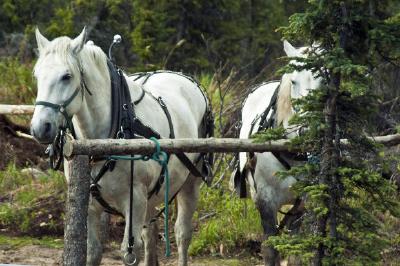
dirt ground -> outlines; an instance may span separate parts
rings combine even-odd
[[[62,249],[50,248],[37,245],[29,245],[14,249],[9,249],[6,247],[0,247],[0,263],[11,264],[34,265],[62,265]],[[112,252],[105,253],[103,258],[102,265],[123,265],[120,260],[117,253]]]
[[[45,158],[44,153],[46,146],[29,139],[23,138],[16,136],[17,132],[20,132],[29,134],[29,127],[13,123],[9,118],[3,115],[0,115],[0,148],[1,152],[0,159],[0,170],[4,170],[7,165],[11,162],[14,161],[17,167],[25,167],[28,165],[33,165],[41,169],[45,169],[48,167],[48,163],[43,159]]]
[[[45,266],[62,265],[62,249],[50,248],[37,245],[22,246],[24,247],[14,248],[0,246],[0,264],[35,265]],[[260,262],[250,258],[245,258],[235,259],[216,257],[198,257],[194,258],[190,258],[189,264],[193,266],[209,266],[213,265],[226,266],[236,266],[261,265]],[[101,265],[108,266],[115,266],[123,265],[118,251],[114,250],[108,250],[104,253]],[[160,265],[170,266],[177,265],[177,254],[173,253],[171,257],[167,258],[163,256],[159,256]],[[139,264],[143,266],[143,263]]]

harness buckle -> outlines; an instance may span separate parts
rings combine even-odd
[[[157,100],[160,105],[160,106],[165,107],[166,107],[166,105],[161,96],[160,95],[157,99]]]
[[[123,126],[121,126],[119,131],[117,133],[116,137],[119,139],[125,139],[125,134],[123,128]]]
[[[89,190],[91,195],[96,198],[96,197],[100,195],[99,186],[98,184],[93,183],[90,185],[90,189]]]
[[[234,125],[235,129],[240,130],[242,126],[242,121],[238,121],[235,125],[235,127]]]
[[[46,154],[50,156],[54,156],[54,151],[53,144],[49,144],[46,149],[45,151],[45,155]]]

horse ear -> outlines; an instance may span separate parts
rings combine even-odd
[[[36,27],[35,34],[38,47],[38,49],[40,54],[42,50],[48,45],[49,41],[48,39],[41,34],[38,28],[39,27]]]
[[[71,47],[74,54],[78,54],[80,52],[84,45],[86,40],[86,36],[87,32],[86,33],[86,28],[85,26],[79,36],[72,40]]]
[[[288,41],[284,40],[283,42],[284,46],[284,50],[287,56],[291,57],[295,57],[298,56],[298,52],[296,48],[291,45]]]

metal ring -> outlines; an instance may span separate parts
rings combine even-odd
[[[125,135],[124,132],[120,131],[118,131],[117,134],[117,138],[120,139],[125,139]]]
[[[128,105],[127,104],[123,104],[123,108],[124,110],[128,110]]]
[[[135,264],[137,260],[135,253],[132,253],[126,252],[123,258],[124,261],[126,265],[130,266]],[[128,259],[132,259],[127,257],[130,255],[133,256],[133,261],[131,262],[128,261]]]

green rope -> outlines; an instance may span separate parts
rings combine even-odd
[[[165,178],[165,182],[164,213],[165,217],[164,222],[164,234],[166,241],[166,249],[165,256],[168,257],[171,255],[170,248],[169,229],[168,231],[169,225],[169,192],[170,184],[168,166],[168,154],[161,150],[160,144],[156,138],[152,137],[150,139],[156,144],[155,151],[151,156],[142,155],[140,156],[118,156],[116,155],[108,156],[108,159],[119,160],[140,160],[147,161],[151,159],[157,162],[162,167],[164,174]]]

